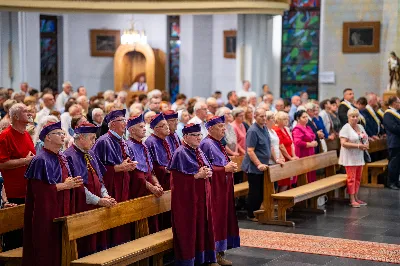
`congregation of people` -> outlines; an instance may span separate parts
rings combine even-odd
[[[171,190],[171,211],[149,218],[150,233],[173,227],[175,265],[233,265],[223,256],[226,250],[241,246],[236,209],[246,208],[248,220],[257,221],[254,213],[262,206],[264,173],[270,165],[280,164],[327,151],[327,142],[339,138],[341,145],[339,164],[344,166],[347,176],[347,192],[350,198],[350,206],[356,208],[368,205],[358,197],[366,150],[371,142],[385,138],[388,144],[389,160],[387,188],[399,190],[400,158],[400,99],[392,96],[387,103],[389,107],[384,113],[381,99],[372,91],[356,100],[353,89],[346,88],[341,96],[319,101],[310,98],[305,91],[288,99],[275,98],[267,84],[263,86],[261,96],[253,92],[249,81],[244,81],[241,90],[228,92],[226,101],[222,97],[222,93],[218,91],[208,98],[194,97],[189,99],[183,94],[178,94],[173,103],[166,91],[137,89],[131,98],[126,91],[105,91],[89,97],[83,85],[74,90],[71,82],[64,82],[60,94],[48,88],[40,92],[23,82],[18,90],[0,88],[0,165],[1,207],[8,208],[25,203],[24,230],[7,233],[3,238],[3,249],[8,250],[23,246],[23,265],[60,265],[61,247],[61,230],[52,223],[55,218],[103,207],[111,208],[121,202],[149,195],[161,197],[165,191]],[[78,239],[78,254],[82,257],[132,240],[132,225],[123,225],[108,231]],[[249,185],[248,201],[234,200],[234,184],[243,182],[243,176],[236,173],[239,168],[247,174]],[[280,192],[296,187],[297,176],[276,182],[275,189]],[[316,171],[307,173],[307,183],[317,181]],[[234,156],[244,156],[241,167],[230,159]]]

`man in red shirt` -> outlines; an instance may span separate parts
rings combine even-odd
[[[26,186],[26,180],[24,177],[25,172],[35,153],[34,145],[30,136],[26,129],[27,124],[33,121],[32,115],[24,104],[20,103],[12,106],[9,111],[11,121],[11,125],[0,134],[0,170],[4,179],[4,185],[7,192],[8,200],[10,203],[21,204],[25,204]],[[13,232],[4,236],[5,249],[8,250],[22,246],[22,230],[19,232]]]

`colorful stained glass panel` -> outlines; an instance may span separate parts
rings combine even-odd
[[[320,12],[318,11],[289,11],[284,14],[283,19],[283,28],[286,29],[319,29],[320,19]]]
[[[291,6],[297,8],[317,8],[321,6],[321,1],[319,0],[292,0],[292,2]]]
[[[56,21],[51,19],[41,19],[40,22],[40,32],[45,33],[52,33],[56,32]]]
[[[295,47],[291,47],[287,46],[289,47],[283,47],[282,52],[282,63],[283,65],[292,64],[316,64],[318,63],[319,53],[319,49],[316,47],[303,48]]]
[[[305,47],[318,46],[319,44],[319,30],[294,29],[289,29],[291,30],[283,30],[283,34],[282,39],[283,46],[292,46]]]
[[[311,85],[306,85],[288,84],[282,84],[282,90],[281,97],[284,98],[290,98],[294,95],[298,95],[301,93],[299,92],[305,91],[308,93],[309,97],[309,98],[316,99],[318,98],[318,91],[317,86],[313,84]]]
[[[304,64],[302,65],[297,64],[293,65],[287,65],[282,67],[282,82],[293,81],[312,82],[316,82],[318,79],[318,65],[316,64]]]

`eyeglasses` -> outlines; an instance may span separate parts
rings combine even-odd
[[[52,134],[60,136],[64,136],[67,135],[63,132],[52,132],[48,134]]]
[[[188,136],[198,137],[202,137],[204,135],[201,133],[197,133],[199,134],[188,134]]]

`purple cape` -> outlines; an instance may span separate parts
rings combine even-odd
[[[67,159],[73,176],[81,176],[84,184],[88,184],[88,170],[86,161],[84,158],[84,153],[80,150],[74,145],[73,145],[67,149],[64,154]],[[90,163],[95,171],[101,183],[103,175],[106,171],[105,167],[104,167],[99,158],[95,155],[93,151],[89,150],[88,153],[90,156]]]
[[[117,138],[110,133],[106,133],[97,140],[92,149],[92,150],[97,156],[100,160],[105,166],[111,166],[118,165],[122,163],[124,159],[123,159],[121,147]],[[132,159],[134,157],[131,153],[124,140],[122,139],[126,154]]]
[[[32,159],[32,160],[27,169],[25,173],[25,179],[33,179],[40,180],[48,184],[55,184],[62,183],[62,173],[60,163],[57,154],[54,153],[44,148]],[[71,176],[71,172],[67,160],[63,154],[59,153],[59,155],[64,162],[66,167],[68,171],[68,176]]]
[[[175,133],[173,133],[166,137],[166,139],[171,149],[171,153],[173,154],[177,148],[175,145],[175,143],[173,139],[174,137],[179,147],[181,144],[181,142],[177,134]]]
[[[146,146],[147,146],[153,162],[165,167],[169,166],[168,165],[168,157],[167,152],[164,147],[162,139],[159,138],[153,135],[150,135],[145,142]],[[172,156],[172,150],[170,146],[170,151]]]
[[[207,157],[212,165],[224,167],[228,162],[217,141],[214,140],[208,137],[207,137],[202,140],[200,144],[200,148],[204,153]]]
[[[185,174],[192,175],[197,174],[199,170],[199,165],[197,161],[195,150],[190,148],[185,145],[181,145],[175,152],[168,166],[168,170],[176,170],[180,172]],[[201,156],[206,166],[207,166],[211,169],[212,168],[207,158],[201,150],[199,150]]]
[[[140,170],[142,172],[147,173],[152,171],[153,169],[152,160],[149,153],[148,149],[147,148],[147,153],[146,155],[144,144],[141,144],[134,140],[130,139],[126,142],[135,159],[136,158],[140,158],[137,165],[136,169]],[[148,168],[145,155],[147,157],[150,168],[149,170]]]

